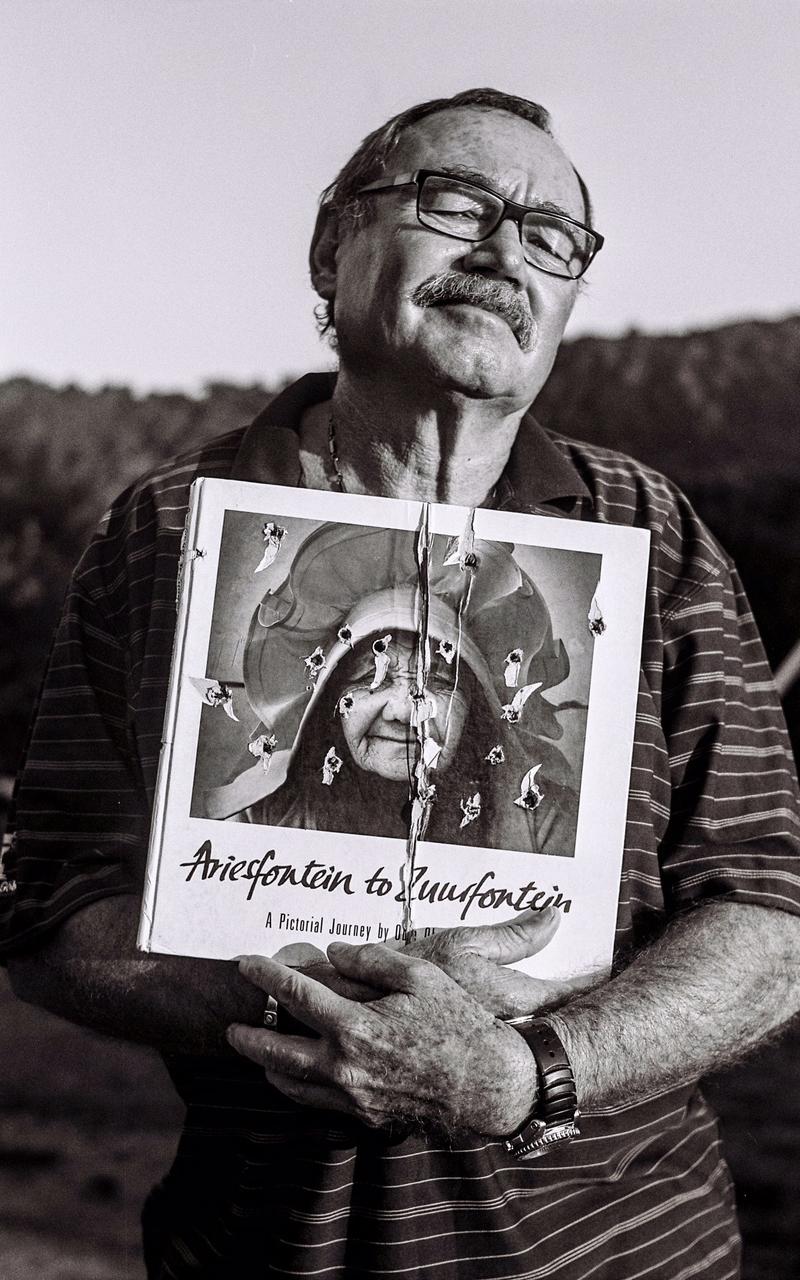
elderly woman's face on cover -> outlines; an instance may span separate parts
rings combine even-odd
[[[388,647],[389,661],[385,676],[375,689],[369,688],[376,676],[375,658],[369,641],[358,647],[353,659],[354,668],[343,686],[342,697],[347,699],[347,713],[342,715],[342,731],[354,762],[361,768],[393,781],[406,781],[414,762],[417,736],[413,721],[413,695],[416,689],[416,654],[412,638],[404,636],[394,636]],[[431,662],[428,709],[434,713],[426,720],[428,733],[442,749],[436,767],[440,773],[448,768],[454,757],[463,733],[469,706],[469,696],[460,687],[454,691],[454,670],[436,655]]]

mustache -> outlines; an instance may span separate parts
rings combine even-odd
[[[481,275],[452,272],[445,272],[430,277],[415,288],[411,295],[411,301],[421,307],[444,305],[454,302],[475,305],[499,315],[507,321],[521,349],[526,352],[532,348],[534,336],[534,322],[528,306],[521,295],[508,283],[489,279]]]

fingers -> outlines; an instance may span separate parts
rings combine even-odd
[[[561,1004],[571,994],[573,989],[570,983],[534,978],[512,969],[502,969],[503,980],[494,986],[488,985],[483,993],[475,993],[477,999],[501,1019],[532,1015]]]
[[[463,949],[446,936],[439,946],[434,945],[444,935],[438,934],[435,938],[424,940],[425,956],[488,1012],[501,1019],[530,1014],[560,1004],[578,989],[576,979],[560,982],[535,978],[520,971],[494,962],[476,952]]]
[[[272,958],[288,966],[297,968],[308,967],[314,963],[325,961],[325,954],[321,949],[307,942],[295,942],[286,944],[273,954]]]
[[[376,988],[347,978],[340,974],[323,955],[321,959],[298,967],[306,974],[346,999],[363,1003],[377,999],[382,993]]]
[[[397,1119],[392,1113],[381,1108],[360,1105],[340,1089],[332,1085],[321,1085],[304,1081],[299,1081],[288,1076],[266,1071],[266,1080],[287,1097],[301,1105],[322,1109],[336,1111],[353,1117],[371,1128],[384,1128]]]
[[[371,1084],[371,1074],[358,1067],[348,1067],[346,1060],[338,1055],[331,1055],[329,1047],[319,1040],[310,1040],[304,1037],[283,1035],[242,1024],[231,1024],[225,1036],[236,1051],[263,1068],[267,1080],[284,1095],[301,1104],[345,1113],[372,1127],[385,1125],[393,1113],[375,1097]]]
[[[240,959],[239,970],[244,977],[273,997],[294,1016],[302,1022],[323,1035],[344,1025],[352,1018],[352,1012],[360,1007],[332,991],[321,983],[295,969],[289,968],[272,958],[261,956],[251,956]]]
[[[333,1086],[301,1081],[289,1076],[266,1070],[265,1077],[270,1084],[285,1096],[302,1105],[321,1109],[338,1111],[351,1115],[355,1115],[355,1109],[343,1093]]]
[[[231,1046],[239,1053],[269,1071],[289,1076],[294,1079],[321,1082],[326,1078],[323,1066],[325,1050],[321,1041],[299,1036],[284,1035],[243,1024],[235,1023],[227,1028],[226,1037]]]
[[[331,1082],[324,1047],[320,1041],[312,1041],[300,1036],[281,1035],[243,1024],[233,1024],[227,1029],[226,1037],[232,1048],[264,1069],[266,1079],[284,1095],[301,1104],[356,1114],[353,1105],[344,1092]]]
[[[426,961],[380,943],[357,945],[342,943],[331,943],[328,948],[328,958],[339,973],[348,978],[379,989],[382,993],[393,992],[411,993],[430,985],[431,975],[435,974],[435,968]]]
[[[508,920],[482,926],[469,926],[447,932],[452,934],[454,943],[466,950],[477,953],[496,964],[509,965],[537,954],[547,946],[559,928],[561,917],[560,913],[550,906],[542,910],[528,910]]]

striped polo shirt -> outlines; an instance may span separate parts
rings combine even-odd
[[[738,1275],[739,1251],[731,1185],[721,1154],[715,1117],[695,1086],[672,1088],[584,1115],[580,1139],[531,1163],[515,1162],[498,1142],[476,1137],[458,1144],[405,1130],[373,1132],[342,1116],[299,1107],[269,1088],[257,1066],[243,1060],[170,1058],[167,1064],[188,1111],[174,1167],[145,1205],[145,1246],[150,1276],[248,1280],[252,1277],[428,1277],[438,1280],[679,1280],[696,1275],[715,1280]],[[672,913],[709,898],[800,911],[798,798],[790,748],[763,651],[735,569],[680,493],[660,475],[618,454],[547,433],[527,416],[496,496],[505,509],[649,528],[651,555],[629,805],[617,924],[617,964],[656,933]],[[35,945],[70,913],[106,895],[140,893],[175,626],[176,577],[190,485],[198,475],[301,484],[297,428],[303,408],[331,394],[329,375],[309,375],[277,398],[252,424],[158,470],[123,494],[108,514],[73,576],[38,708],[16,804],[16,833],[0,895],[0,942],[5,952]]]

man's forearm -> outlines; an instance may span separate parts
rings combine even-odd
[[[620,1104],[701,1075],[735,1061],[794,1015],[800,1002],[800,917],[747,904],[713,903],[675,919],[665,933],[610,982],[576,998],[546,1016],[565,1044],[573,1066],[582,1106],[591,1108]]]
[[[450,974],[428,960],[378,944],[334,944],[327,951],[334,968],[347,979],[370,984],[385,994],[362,1006],[330,996],[323,987],[271,960],[253,957],[242,966],[248,977],[319,1031],[319,1041],[280,1037],[242,1025],[231,1027],[230,1039],[237,1051],[263,1066],[271,1083],[299,1103],[341,1110],[375,1126],[403,1116],[458,1135],[469,1129],[497,1137],[514,1131],[530,1113],[536,1091],[532,1061],[519,1036]],[[620,976],[547,1015],[562,1035],[572,1059],[582,1106],[591,1108],[631,1102],[683,1080],[691,1080],[739,1055],[791,1016],[797,1005],[800,919],[751,906],[720,904],[701,909],[675,923]],[[543,1008],[534,995],[528,1009]]]
[[[234,963],[172,956],[144,955],[135,949],[139,901],[128,895],[100,900],[73,915],[37,952],[9,959],[9,975],[17,996],[92,1029],[155,1046],[163,1051],[213,1055],[230,1053],[223,1033],[232,1020],[259,1024],[264,1006],[264,995],[241,977]]]

